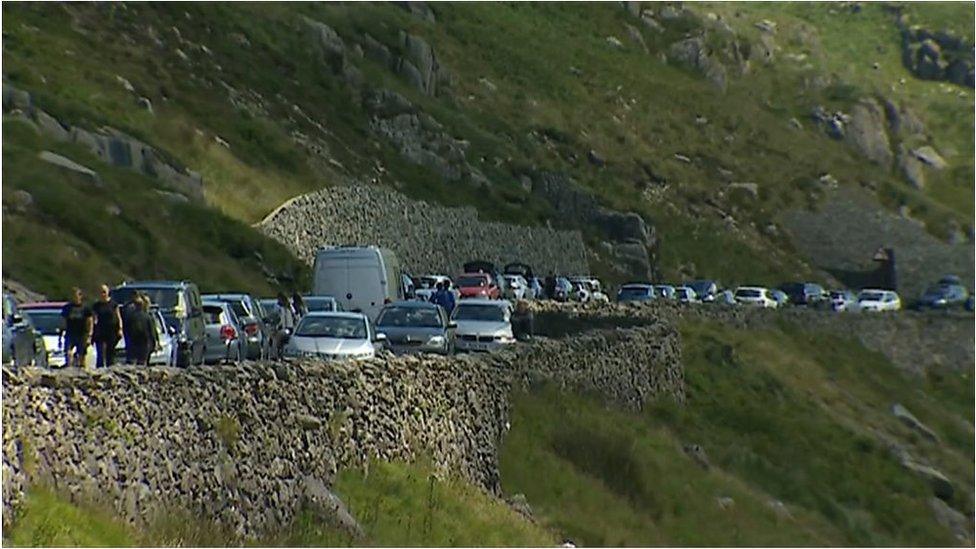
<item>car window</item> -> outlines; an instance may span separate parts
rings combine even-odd
[[[223,307],[215,305],[204,305],[202,308],[206,324],[214,325],[215,324],[224,324],[228,323]]]
[[[501,307],[494,305],[466,304],[460,304],[454,311],[452,318],[456,320],[503,322],[508,322],[508,317],[507,312]]]
[[[30,320],[37,331],[44,335],[56,335],[60,329],[61,318],[59,310],[34,310],[26,309],[23,312]]]

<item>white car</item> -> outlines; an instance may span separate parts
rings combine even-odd
[[[316,358],[334,360],[352,359],[359,360],[372,358],[385,342],[387,337],[383,334],[377,334],[368,318],[363,313],[339,312],[309,312],[298,324],[288,338],[283,350],[285,358]]]
[[[63,368],[66,363],[64,344],[61,328],[61,311],[66,302],[42,302],[22,305],[19,310],[22,314],[26,315],[43,338],[47,354],[47,366],[53,368]],[[85,363],[85,368],[94,368],[96,363],[96,352],[94,346],[89,343],[86,350]]]
[[[868,312],[878,312],[897,311],[901,309],[901,300],[897,293],[893,291],[880,289],[864,289],[858,294],[857,303],[857,309]]]
[[[686,286],[680,286],[675,288],[675,297],[679,302],[689,304],[696,304],[701,302],[693,288]]]
[[[754,306],[765,308],[778,308],[778,303],[771,294],[769,289],[763,287],[753,286],[738,287],[735,291],[734,296],[736,304]]]
[[[529,287],[528,282],[520,275],[507,274],[503,276],[506,282],[503,292],[503,298],[514,300],[521,300],[526,298]]]
[[[492,351],[511,344],[515,343],[511,321],[512,307],[510,302],[506,300],[492,300],[480,298],[469,298],[459,302],[452,314],[451,319],[456,325],[456,332],[455,349],[459,351]]]

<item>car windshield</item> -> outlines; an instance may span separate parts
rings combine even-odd
[[[335,304],[335,300],[331,298],[319,297],[307,297],[303,299],[306,307],[309,312],[335,312],[336,309]]]
[[[757,289],[740,289],[735,292],[736,297],[755,298],[762,297],[762,292]]]
[[[367,339],[367,333],[366,322],[363,318],[347,317],[319,316],[313,315],[302,319],[295,331],[295,335],[301,337],[320,337],[350,339]]]
[[[149,297],[151,304],[158,307],[163,310],[170,310],[175,308],[179,302],[179,290],[171,288],[141,288],[133,286],[123,286],[113,290],[111,294],[116,303],[123,304],[130,301],[137,291]]]
[[[457,282],[457,285],[461,287],[482,287],[486,285],[486,281],[485,277],[479,277],[470,276],[466,277],[460,277]]]
[[[453,316],[455,320],[485,321],[498,322],[506,322],[506,317],[503,307],[494,305],[462,304],[455,309]]]
[[[697,294],[701,294],[708,293],[712,288],[714,284],[710,281],[696,281],[689,284],[690,288],[694,290]]]
[[[871,291],[866,291],[861,293],[859,297],[859,301],[882,301],[884,296],[883,292]]]
[[[20,311],[29,318],[35,329],[44,335],[56,335],[61,327],[61,318],[59,310],[32,310],[27,309]]]
[[[437,309],[430,307],[387,307],[382,310],[377,320],[376,325],[382,327],[420,327],[433,328],[442,327],[440,315]]]
[[[203,309],[204,322],[209,325],[225,324],[229,322],[222,306],[210,304],[204,304]]]

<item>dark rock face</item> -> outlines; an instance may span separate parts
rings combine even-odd
[[[302,505],[312,507],[356,537],[362,530],[328,487],[339,467],[362,466],[370,460],[412,459],[423,453],[430,456],[438,468],[461,476],[493,493],[499,494],[498,446],[507,429],[509,390],[546,379],[560,387],[602,395],[608,404],[640,411],[651,398],[670,398],[684,402],[684,380],[677,331],[661,322],[637,329],[598,332],[563,341],[541,340],[490,356],[383,356],[360,362],[251,363],[181,370],[163,367],[120,367],[105,371],[3,371],[3,521],[12,520],[30,482],[48,482],[69,494],[107,499],[122,516],[138,525],[163,507],[178,507],[220,523],[244,539],[271,532],[290,522]]]
[[[909,25],[905,15],[898,18],[898,23],[902,36],[902,62],[918,78],[929,80],[939,80],[973,88],[976,84],[976,71],[974,71],[974,47],[967,39],[943,31],[935,32],[916,26]]]
[[[158,180],[171,189],[194,198],[203,198],[203,183],[201,175],[184,167],[168,155],[137,139],[111,128],[103,128],[97,131],[91,131],[77,126],[71,127],[60,122],[48,113],[34,107],[29,94],[3,83],[3,108],[5,113],[16,113],[35,124],[42,133],[58,141],[73,142],[85,146],[106,163],[118,167],[127,168]]]
[[[637,277],[648,278],[653,267],[651,252],[657,246],[657,236],[653,226],[648,224],[642,217],[635,213],[625,213],[611,210],[600,206],[592,195],[577,184],[565,173],[543,172],[532,176],[532,193],[549,203],[555,209],[562,225],[572,227],[581,227],[588,224],[597,227],[611,242],[613,253],[628,272]]]

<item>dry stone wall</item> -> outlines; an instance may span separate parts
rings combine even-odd
[[[492,261],[499,266],[517,260],[530,264],[537,272],[588,273],[583,241],[579,231],[561,231],[538,227],[526,227],[480,220],[474,207],[449,208],[412,200],[394,190],[376,186],[349,186],[327,188],[295,198],[278,208],[259,224],[260,231],[288,246],[299,258],[311,263],[317,248],[324,245],[378,245],[392,249],[411,274],[435,273],[454,274],[461,272],[463,263],[475,259]]]
[[[685,398],[677,331],[662,323],[636,329],[590,333],[571,340],[541,340],[490,356],[394,357],[388,354],[360,363],[247,363],[243,365],[186,369],[122,367],[104,371],[6,371],[3,376],[3,518],[8,524],[31,483],[43,483],[74,497],[112,502],[119,515],[139,525],[164,509],[180,508],[213,520],[244,537],[262,535],[288,523],[317,486],[329,485],[339,467],[368,466],[369,460],[411,459],[425,453],[441,469],[464,477],[491,492],[499,492],[498,446],[508,426],[509,390],[546,379],[565,388],[600,394],[611,404],[639,410],[652,397]]]

